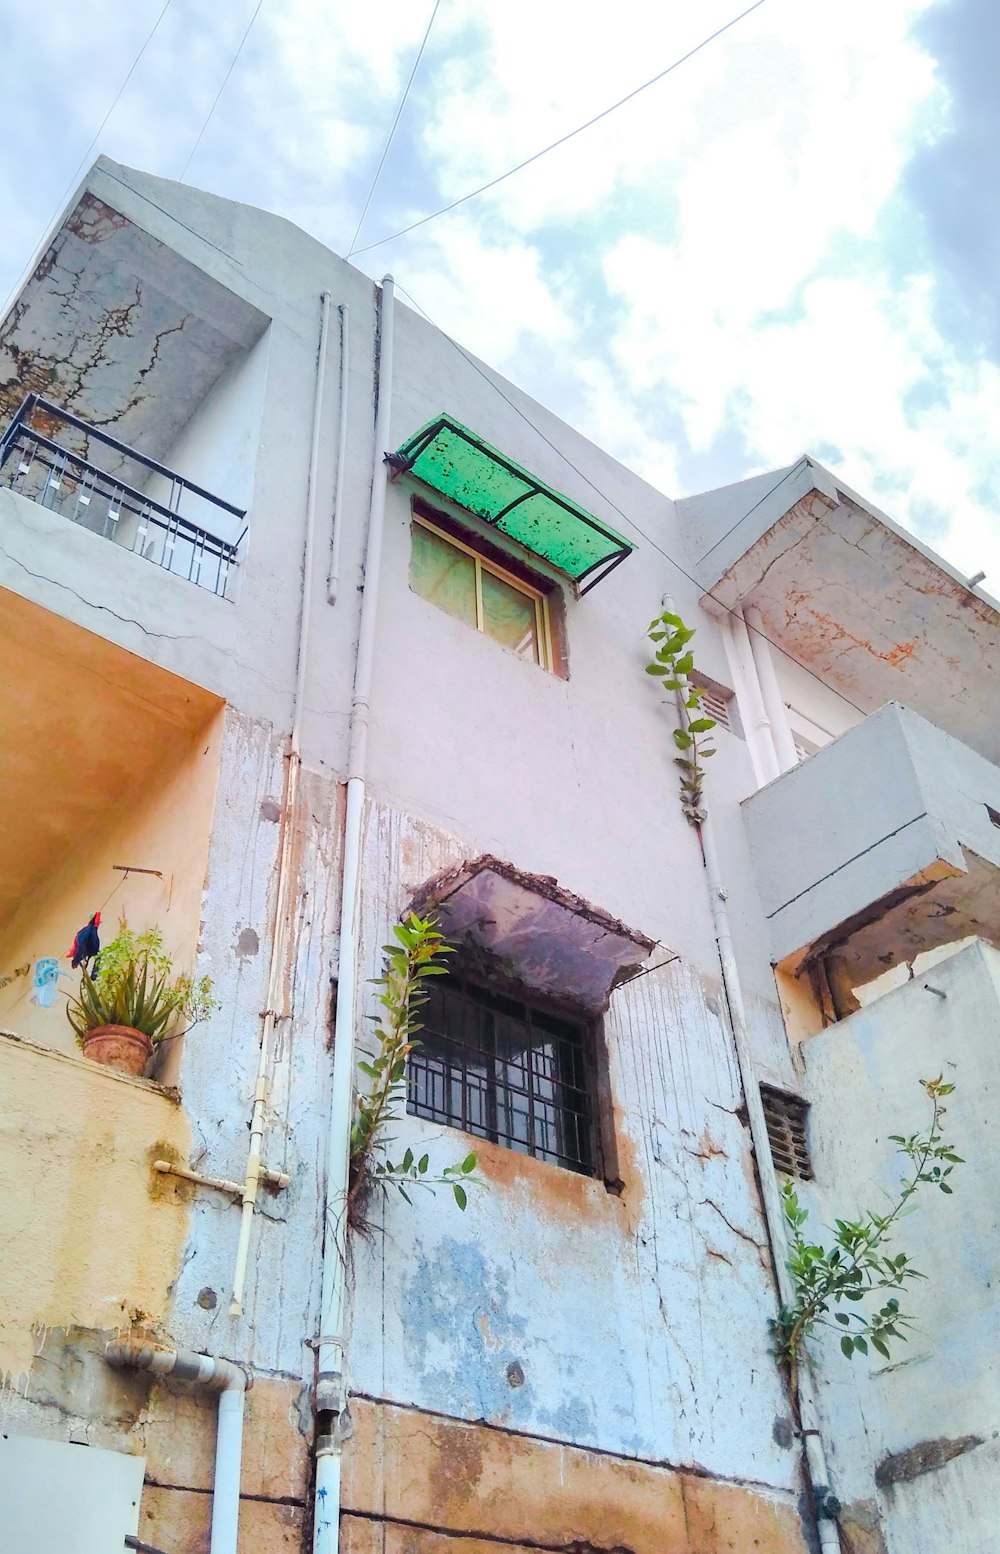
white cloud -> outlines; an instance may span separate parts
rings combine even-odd
[[[772,0],[630,105],[496,189],[359,261],[374,275],[389,267],[442,327],[670,494],[692,455],[709,485],[788,461],[806,447],[837,454],[846,479],[901,521],[914,523],[963,568],[1000,562],[1000,536],[984,492],[997,473],[990,443],[1000,398],[997,370],[941,335],[932,307],[933,276],[914,269],[916,230],[897,190],[912,148],[944,125],[948,111],[930,62],[908,35],[929,0],[845,0],[837,7]],[[556,0],[444,0],[364,231],[369,242],[497,174],[639,84],[733,15],[740,0],[713,0],[685,10],[654,0],[621,0],[608,27]],[[290,0],[264,7],[189,175],[192,182],[284,213],[341,252],[346,247],[433,1],[387,0],[376,16],[364,7]],[[0,239],[0,260],[12,278],[50,208],[160,6],[153,0],[127,20],[106,0],[82,29],[72,0],[51,0],[42,18],[21,18],[14,50],[34,40],[32,71],[10,121],[26,125],[22,181],[6,192],[17,213]],[[182,166],[256,0],[206,13],[191,0],[176,0],[108,128],[100,149],[169,177]],[[729,463],[712,472],[713,450],[726,446]],[[62,144],[39,132],[58,121]]]

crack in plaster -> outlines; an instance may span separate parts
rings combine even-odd
[[[529,1431],[483,1419],[471,1420],[358,1390],[352,1390],[349,1396],[382,1408],[442,1421],[459,1429],[476,1429],[553,1446],[626,1463],[661,1469],[735,1487],[764,1492],[787,1503],[793,1503],[794,1493],[784,1487],[765,1481],[713,1471],[695,1462],[680,1462],[669,1459],[637,1455]],[[427,1439],[435,1441],[440,1437],[435,1433]]]
[[[451,1528],[438,1524],[382,1513],[346,1508],[344,1514],[379,1525],[388,1524],[433,1533],[438,1536],[465,1542],[476,1540],[493,1544],[499,1547],[536,1550],[546,1554],[634,1554],[634,1551],[621,1544],[596,1544],[586,1539],[555,1543],[538,1541],[527,1535],[510,1536],[479,1529]]]

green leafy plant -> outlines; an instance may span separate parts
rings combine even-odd
[[[93,979],[84,972],[77,997],[70,1000],[66,1010],[80,1046],[88,1033],[103,1025],[119,1025],[143,1032],[154,1043],[165,1039],[172,1025],[184,1019],[186,1029],[206,1018],[217,1005],[212,995],[212,981],[206,976],[197,979],[185,974],[174,976],[172,959],[165,950],[162,933],[156,928],[135,935],[122,916],[116,938],[101,950]]]
[[[940,1078],[920,1081],[932,1104],[932,1116],[926,1133],[890,1136],[909,1165],[895,1199],[884,1214],[868,1209],[855,1220],[836,1219],[833,1243],[829,1248],[813,1242],[804,1232],[808,1218],[790,1181],[783,1185],[783,1204],[789,1239],[787,1267],[794,1284],[794,1299],[783,1307],[774,1326],[779,1356],[789,1363],[794,1377],[806,1344],[819,1326],[839,1331],[841,1351],[849,1359],[856,1352],[867,1354],[870,1345],[885,1358],[890,1358],[890,1341],[905,1341],[910,1320],[901,1310],[898,1294],[908,1283],[925,1277],[905,1252],[891,1253],[890,1244],[899,1220],[914,1207],[911,1201],[919,1190],[934,1186],[947,1195],[953,1191],[948,1179],[962,1159],[939,1131],[946,1111],[941,1100],[955,1089]],[[858,1309],[871,1298],[883,1301],[875,1311]],[[847,1301],[849,1309],[834,1309]]]
[[[449,1187],[460,1210],[466,1209],[468,1185],[481,1183],[475,1173],[478,1157],[470,1152],[461,1163],[432,1172],[428,1153],[417,1158],[409,1147],[397,1163],[387,1153],[392,1141],[385,1130],[402,1115],[400,1108],[405,1105],[407,1057],[420,1044],[415,1035],[422,1027],[416,1015],[428,997],[423,985],[429,976],[448,974],[444,958],[454,950],[446,944],[433,914],[424,919],[412,912],[392,929],[396,942],[385,946],[385,972],[373,983],[381,989],[379,1000],[384,1012],[375,1017],[375,1055],[357,1064],[371,1085],[366,1093],[358,1093],[350,1143],[350,1176],[347,1207],[348,1223],[354,1229],[368,1230],[364,1206],[373,1187],[396,1188],[407,1202],[412,1202],[407,1189]]]
[[[680,787],[682,810],[691,825],[700,826],[706,817],[703,802],[704,773],[702,762],[715,754],[715,748],[706,742],[717,721],[706,715],[701,707],[704,690],[688,681],[694,667],[694,656],[688,645],[695,634],[694,630],[685,626],[680,616],[665,610],[649,624],[647,635],[656,646],[654,659],[646,665],[646,673],[659,679],[665,691],[676,698],[680,714],[680,725],[673,730],[673,739],[679,753],[674,759],[680,771]]]

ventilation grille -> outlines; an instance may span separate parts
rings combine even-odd
[[[701,706],[706,716],[713,718],[718,725],[731,731],[733,727],[730,709],[732,694],[720,686],[696,674],[691,674],[691,683],[698,686],[702,691]]]
[[[813,1173],[806,1138],[807,1104],[800,1098],[762,1084],[761,1095],[772,1156],[776,1170],[799,1180],[813,1180]]]

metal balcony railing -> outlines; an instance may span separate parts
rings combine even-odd
[[[0,441],[0,483],[168,570],[223,597],[247,530],[245,526],[235,539],[225,538],[193,520],[192,510],[215,512],[224,528],[227,514],[233,533],[246,513],[91,424],[33,393],[25,398]],[[99,456],[112,468],[103,468],[94,460]],[[189,507],[187,517],[180,510],[183,502]]]

